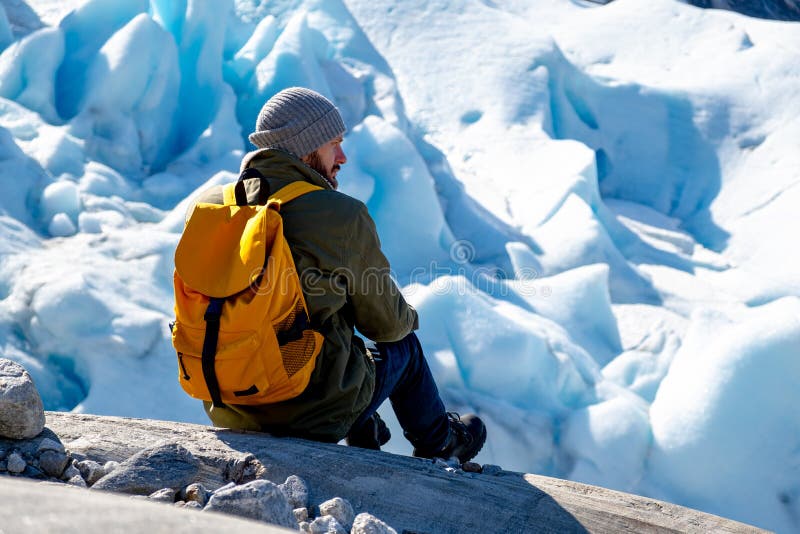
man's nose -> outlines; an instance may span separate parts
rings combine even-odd
[[[335,163],[342,165],[346,163],[347,162],[347,158],[341,146],[337,144],[336,148],[335,157]]]

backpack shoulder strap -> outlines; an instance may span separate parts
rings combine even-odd
[[[223,205],[227,206],[236,205],[239,203],[237,200],[241,200],[236,198],[236,187],[239,182],[225,184],[222,189],[223,193]]]
[[[263,176],[257,169],[251,167],[245,169],[240,175],[237,181],[223,186],[223,205],[235,205],[244,206],[248,205],[248,186],[245,182],[249,182],[253,179],[259,179],[257,205],[263,205],[267,203],[269,194],[269,187],[266,180]]]
[[[269,201],[269,205],[279,209],[281,205],[289,202],[304,194],[317,190],[322,190],[323,188],[305,181],[299,180],[285,186],[270,196]]]

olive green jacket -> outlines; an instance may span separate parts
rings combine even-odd
[[[404,299],[389,272],[389,264],[381,249],[376,227],[364,203],[332,189],[322,176],[296,158],[280,150],[264,149],[247,154],[242,163],[242,170],[252,166],[266,178],[272,193],[293,181],[304,180],[325,189],[308,193],[281,207],[285,236],[290,247],[301,282],[312,324],[325,338],[307,389],[299,397],[282,402],[257,406],[239,405],[213,408],[205,402],[206,410],[215,426],[258,430],[325,441],[338,441],[344,437],[358,416],[371,401],[375,378],[374,364],[354,328],[369,339],[385,342],[402,339],[417,327],[417,313]],[[222,203],[222,186],[215,186],[201,194],[197,202]],[[248,201],[255,204],[259,191],[248,191]]]

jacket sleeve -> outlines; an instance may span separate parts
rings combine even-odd
[[[416,310],[406,302],[399,288],[392,277],[388,260],[381,251],[380,242],[374,222],[369,214],[365,205],[361,204],[359,210],[352,224],[343,264],[347,266],[343,274],[347,278],[348,296],[353,306],[356,327],[364,335],[376,342],[388,342],[400,340],[418,327],[418,318]]]

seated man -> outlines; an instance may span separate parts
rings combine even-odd
[[[350,445],[378,449],[388,438],[388,432],[375,411],[388,397],[407,438],[413,444],[415,457],[457,457],[462,463],[473,458],[483,446],[486,436],[485,426],[476,415],[459,416],[446,411],[414,330],[418,324],[417,312],[408,305],[390,275],[389,264],[381,249],[375,225],[364,203],[337,191],[337,172],[347,160],[341,145],[345,127],[337,108],[323,96],[305,88],[290,88],[276,94],[264,104],[249,140],[259,149],[244,156],[241,169],[255,168],[265,178],[271,192],[301,179],[324,188],[301,196],[281,207],[285,236],[292,253],[314,329],[325,338],[308,386],[299,396],[285,401],[257,406],[204,404],[214,425],[232,428],[250,429],[335,443],[346,436]],[[222,203],[221,186],[205,191],[199,202]],[[355,329],[378,345],[370,351],[355,333]]]

